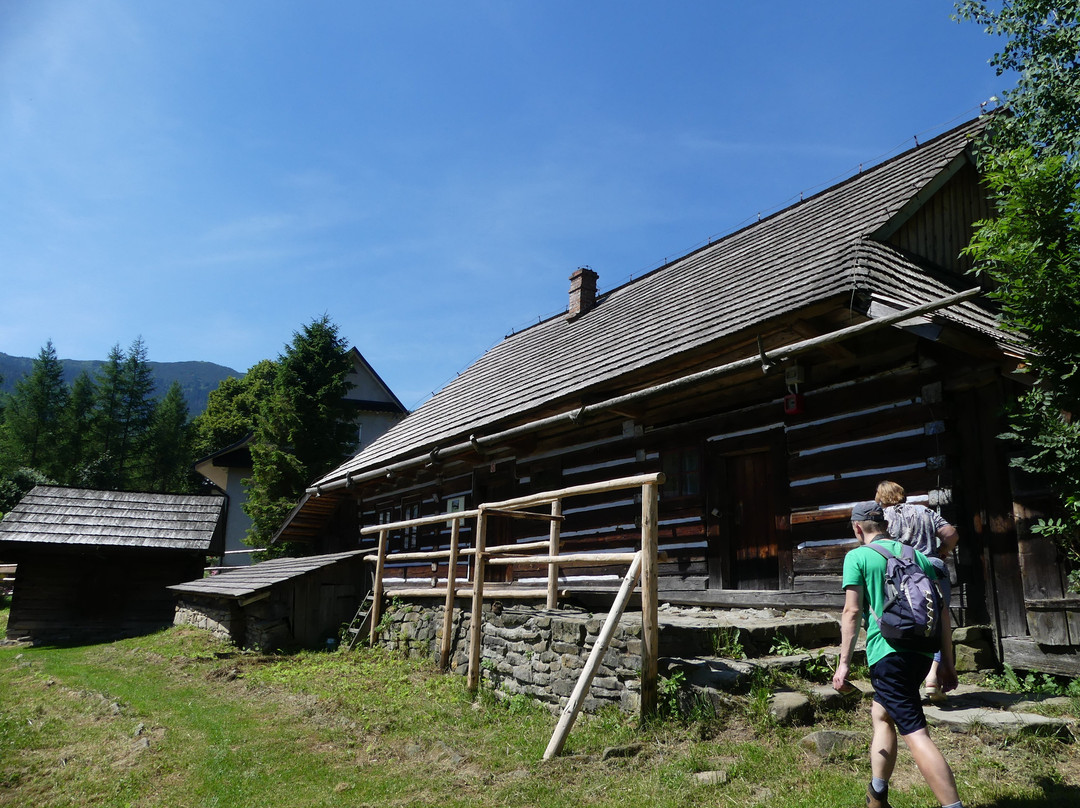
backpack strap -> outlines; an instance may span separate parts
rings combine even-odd
[[[887,560],[897,558],[892,552],[875,542],[870,543],[865,545],[864,546],[874,550],[883,556]]]
[[[872,542],[862,546],[864,546],[874,550],[887,560],[898,558],[891,551],[875,542]],[[867,608],[876,621],[880,625],[882,618],[873,608],[867,594]],[[882,611],[887,611],[898,595],[898,593],[894,593],[892,597],[887,599]],[[907,547],[905,544],[905,552]]]

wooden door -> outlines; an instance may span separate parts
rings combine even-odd
[[[472,487],[474,506],[513,498],[517,493],[514,460],[510,460],[474,468]],[[486,524],[486,546],[491,547],[513,543],[513,520],[503,516],[488,516]],[[486,566],[483,580],[493,582],[505,582],[513,580],[513,569],[509,566]]]
[[[711,481],[708,511],[710,524],[709,554],[710,588],[776,590],[780,588],[780,571],[772,456],[769,448],[731,455],[716,454],[710,458]]]

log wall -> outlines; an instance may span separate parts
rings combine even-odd
[[[670,483],[661,491],[659,526],[661,590],[669,601],[726,587],[717,557],[728,551],[715,500],[732,482],[724,477],[725,460],[752,452],[768,452],[772,464],[775,544],[779,552],[774,589],[798,595],[798,605],[834,608],[839,604],[842,558],[853,545],[846,505],[872,497],[880,479],[894,479],[906,487],[912,499],[940,509],[948,520],[958,522],[953,493],[959,462],[954,408],[943,380],[952,378],[934,362],[912,355],[908,360],[804,390],[803,414],[786,415],[779,395],[763,396],[734,410],[709,411],[707,398],[691,398],[674,419],[667,408],[664,422],[651,422],[647,414],[582,426],[574,432],[507,449],[504,454],[443,464],[436,479],[424,475],[365,491],[357,505],[361,525],[445,512],[448,501],[461,498],[465,509],[489,501],[633,474],[663,471],[671,476],[670,458],[697,456],[696,483],[675,491]],[[640,542],[640,505],[633,494],[617,493],[577,498],[566,503],[561,537],[564,550],[632,551]],[[545,523],[492,519],[487,543],[493,545],[547,538]],[[413,536],[391,536],[390,550],[448,548],[449,525],[421,526]],[[565,589],[614,589],[623,569],[576,569],[564,573],[562,584]],[[389,577],[415,586],[445,580],[449,570],[424,561],[395,565],[390,555]],[[490,571],[500,581],[539,582],[547,570],[520,565]],[[954,604],[963,604],[968,566],[961,563]],[[472,523],[462,528],[462,544],[472,543]],[[467,561],[455,571],[463,578]]]

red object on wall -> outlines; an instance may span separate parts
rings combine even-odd
[[[799,415],[803,413],[804,405],[804,400],[801,394],[794,393],[783,396],[784,408],[785,415]]]

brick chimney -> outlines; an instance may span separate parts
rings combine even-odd
[[[566,318],[571,321],[586,313],[596,305],[596,287],[598,276],[596,272],[587,267],[579,267],[570,277],[571,285],[569,293],[569,306]]]

